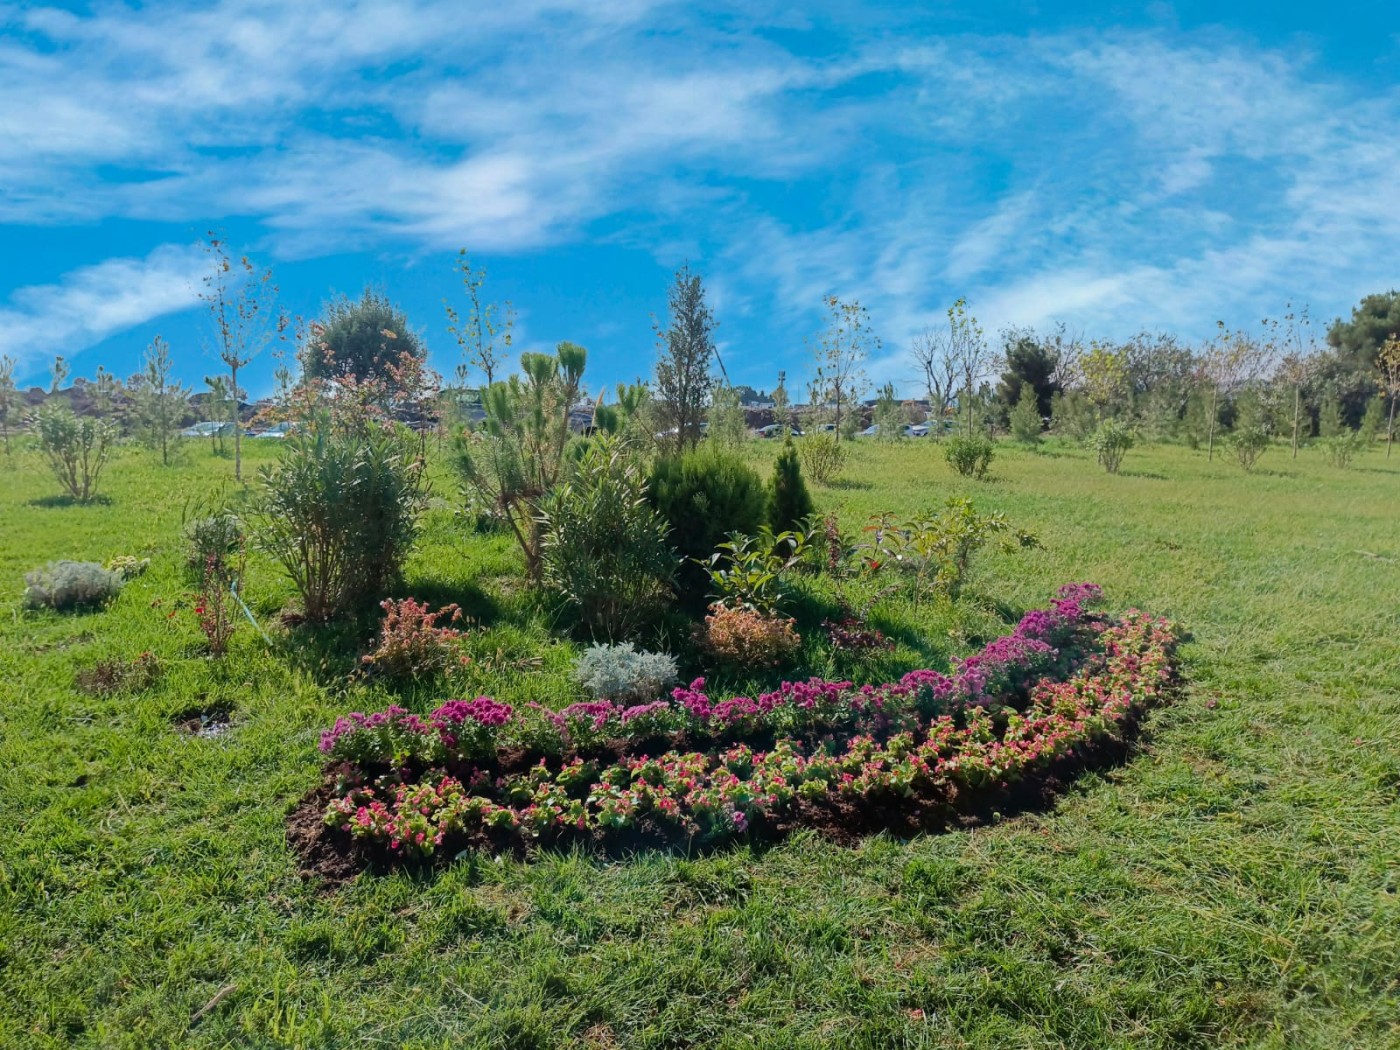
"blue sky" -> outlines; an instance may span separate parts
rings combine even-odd
[[[770,389],[780,368],[801,384],[828,293],[862,300],[883,343],[868,372],[915,392],[907,343],[962,294],[987,330],[1062,322],[1090,336],[1125,336],[1147,327],[1205,339],[1219,319],[1243,327],[1301,301],[1324,319],[1347,312],[1360,296],[1400,285],[1400,49],[1391,0],[1331,3],[943,4],[684,4],[631,0],[516,0],[506,3],[303,0],[299,2],[0,7],[0,352],[15,355],[22,380],[44,382],[55,353],[89,377],[99,365],[126,376],[156,332],[170,341],[185,380],[215,372],[208,320],[195,298],[206,263],[198,238],[212,227],[276,273],[288,310],[313,316],[328,297],[374,284],[404,306],[444,373],[457,363],[441,300],[459,295],[452,262],[459,247],[488,269],[487,293],[515,305],[522,349],[570,339],[589,347],[591,386],[649,374],[654,353],[650,314],[663,312],[669,275],[685,260],[706,276],[732,378]],[[250,370],[254,394],[270,386],[270,358]]]

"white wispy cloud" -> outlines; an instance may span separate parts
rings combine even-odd
[[[1157,30],[921,38],[812,11],[783,24],[738,8],[705,25],[683,4],[629,0],[464,5],[438,0],[310,0],[296,5],[234,2],[100,7],[85,15],[33,7],[0,14],[0,223],[78,223],[118,217],[185,223],[252,215],[280,256],[311,257],[368,245],[512,252],[601,235],[649,250],[663,263],[700,262],[737,316],[769,319],[792,354],[818,327],[824,294],[861,298],[870,308],[887,350],[871,371],[899,379],[901,347],[963,294],[988,328],[1059,321],[1113,335],[1152,325],[1203,336],[1218,317],[1254,317],[1309,298],[1321,315],[1339,311],[1362,292],[1400,281],[1391,247],[1400,233],[1400,92],[1368,90],[1322,71],[1306,50],[1275,51],[1222,31]],[[10,346],[41,354],[65,340],[38,331],[113,332],[118,321],[80,327],[62,297],[133,261],[112,259],[44,290],[19,289],[5,312]],[[779,41],[834,23],[846,47],[805,54]],[[163,301],[153,254],[126,314]]]
[[[37,373],[55,355],[73,356],[113,334],[198,305],[197,285],[207,262],[198,246],[162,245],[143,258],[114,258],[72,271],[56,283],[21,287],[11,293],[8,304],[0,308],[0,353],[16,357],[18,375]]]

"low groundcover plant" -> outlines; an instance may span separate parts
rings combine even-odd
[[[1114,622],[1084,609],[1098,588],[1073,584],[1048,609],[1029,612],[1013,632],[959,663],[951,674],[919,669],[890,684],[860,686],[812,679],[753,698],[711,699],[702,680],[674,690],[671,700],[629,707],[601,701],[552,712],[530,705],[520,711],[487,698],[449,702],[424,718],[399,709],[346,716],[322,737],[322,749],[337,766],[337,795],[324,812],[328,827],[399,856],[429,856],[446,844],[552,841],[579,835],[602,837],[640,828],[709,841],[788,823],[807,806],[897,807],[902,801],[963,798],[982,789],[1003,789],[1077,749],[1118,735],[1128,715],[1155,701],[1170,676],[1174,635],[1168,623],[1133,611]],[[691,746],[641,751],[628,747],[669,731]],[[511,766],[501,761],[501,751],[528,743],[538,751]]]

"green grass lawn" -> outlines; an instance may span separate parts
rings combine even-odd
[[[1100,582],[1113,609],[1136,605],[1181,621],[1194,636],[1181,652],[1187,684],[1175,703],[1154,713],[1129,764],[1082,780],[1052,811],[910,842],[874,837],[852,850],[803,834],[771,849],[731,848],[701,858],[649,853],[620,862],[557,852],[527,863],[474,855],[433,874],[364,875],[338,888],[303,880],[283,835],[286,813],[322,778],[317,733],[344,710],[442,699],[345,684],[368,626],[311,633],[276,629],[276,612],[292,595],[270,565],[254,559],[247,589],[273,646],[245,624],[225,661],[206,659],[182,597],[181,507],[232,485],[232,465],[195,444],[169,469],[139,450],[122,451],[103,484],[111,503],[67,507],[35,454],[0,458],[0,1047],[553,1047],[1397,1047],[1400,1037],[1400,461],[1370,451],[1346,472],[1275,447],[1248,476],[1230,461],[1176,448],[1135,449],[1115,477],[1073,447],[1029,453],[1001,445],[990,482],[955,478],[932,442],[859,446],[842,482],[815,495],[853,528],[874,511],[914,512],[961,493],[1040,535],[1044,550],[988,554],[959,611],[888,606],[888,625],[918,623],[895,660],[947,660],[1071,579]],[[462,605],[480,621],[466,687],[514,701],[565,698],[574,645],[551,635],[549,614],[521,589],[518,556],[504,537],[472,535],[454,512],[455,488],[443,475],[407,575],[409,592]],[[124,553],[152,560],[107,611],[69,616],[21,611],[22,574],[54,558],[105,560]],[[96,698],[75,688],[75,675],[100,657],[159,655],[166,675],[148,691]],[[222,706],[232,711],[229,731],[204,737],[177,728],[181,717]],[[254,466],[274,453],[251,442]]]

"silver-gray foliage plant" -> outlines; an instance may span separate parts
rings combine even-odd
[[[26,573],[25,607],[34,609],[47,607],[62,611],[83,607],[101,606],[121,592],[124,581],[122,573],[109,570],[99,563],[63,560],[49,563],[45,568]]]
[[[615,645],[601,644],[592,646],[585,650],[575,668],[575,679],[595,699],[644,702],[656,699],[679,679],[675,658],[667,654],[637,650],[631,642]]]

